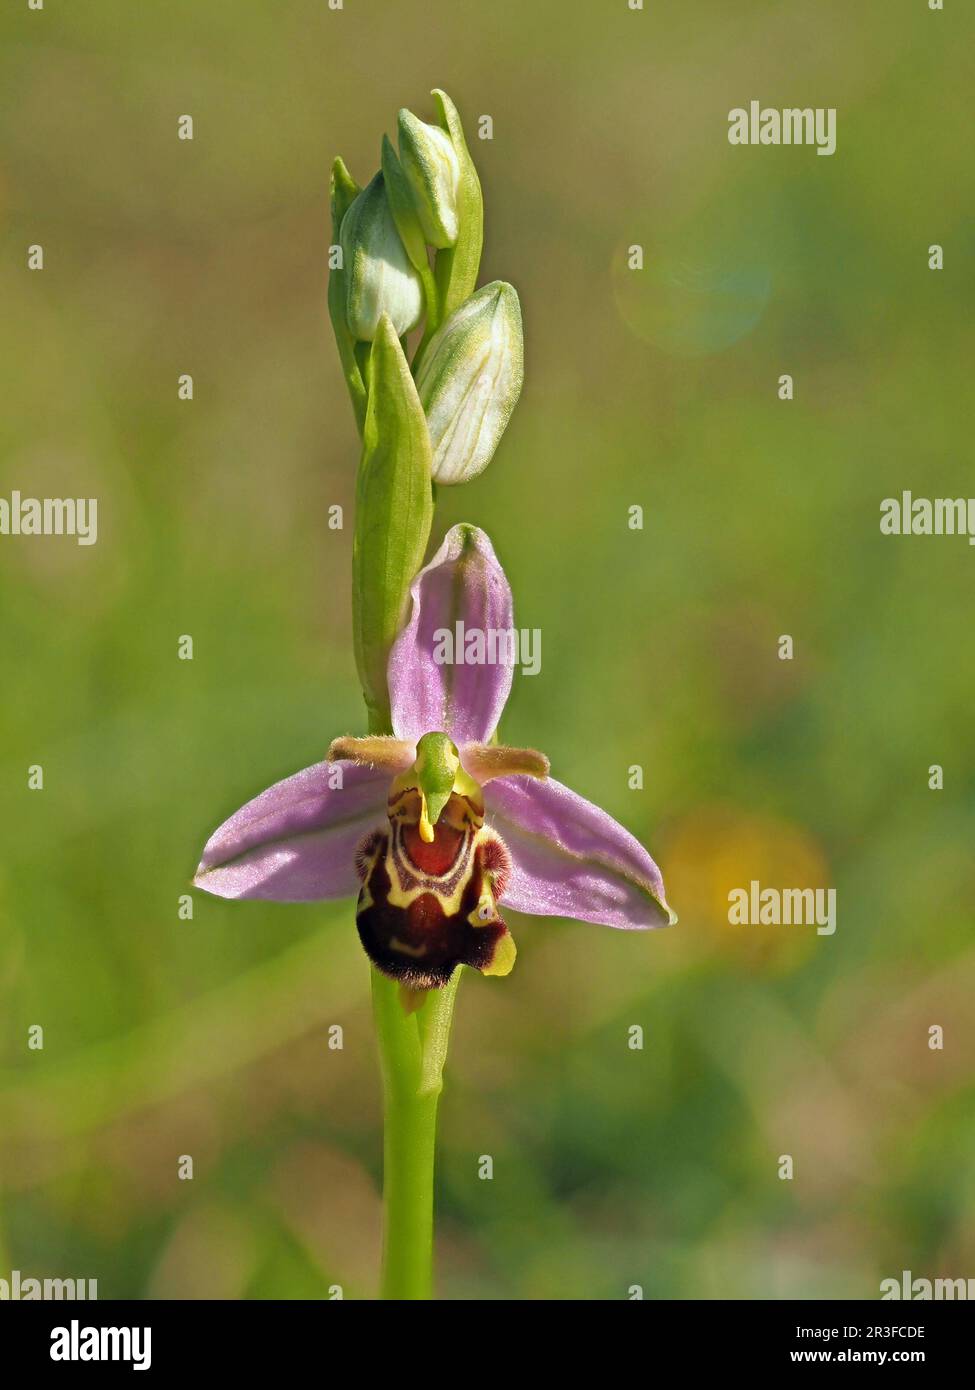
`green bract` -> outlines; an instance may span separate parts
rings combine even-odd
[[[354,200],[342,220],[340,238],[343,255],[347,327],[355,340],[370,342],[375,338],[381,317],[387,314],[398,337],[404,336],[418,324],[423,312],[424,298],[420,277],[409,259],[391,210],[381,171]]]
[[[517,293],[509,283],[496,281],[477,292],[447,320],[430,342],[417,375],[417,389],[427,417],[433,456],[431,469],[436,482],[448,484],[462,483],[482,472],[491,459],[520,394],[523,377],[523,344],[520,306]]]
[[[435,248],[444,249],[454,246],[458,238],[459,220],[458,193],[460,182],[460,158],[448,133],[438,127],[423,122],[406,109],[401,109],[398,119],[400,162],[411,189],[417,213],[426,241]]]
[[[361,434],[366,410],[366,390],[359,361],[356,352],[356,343],[349,329],[346,314],[346,277],[342,266],[334,266],[330,269],[328,287],[328,307],[343,370],[355,413],[357,424]],[[336,158],[333,165],[330,184],[330,199],[333,246],[340,246],[340,230],[344,216],[361,191],[349,173],[341,158]]]
[[[368,365],[368,400],[363,433],[363,449],[356,485],[356,518],[353,545],[353,625],[356,661],[372,728],[383,732],[389,725],[389,699],[386,674],[389,649],[403,622],[411,582],[422,565],[432,523],[431,450],[425,418],[409,368],[392,321],[385,314],[380,318]]]

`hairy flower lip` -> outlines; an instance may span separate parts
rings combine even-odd
[[[511,688],[511,667],[477,668],[477,681],[469,681],[470,669],[439,666],[432,659],[432,633],[441,623],[445,609],[464,617],[469,626],[511,626],[511,592],[487,535],[474,526],[452,527],[440,548],[412,585],[411,614],[391,653],[388,672],[395,737],[375,743],[373,762],[322,762],[276,784],[236,812],[207,842],[196,885],[218,896],[300,901],[349,896],[358,891],[354,852],[364,836],[387,826],[386,801],[393,775],[388,757],[404,759],[426,733],[445,732],[456,746],[463,766],[485,756]],[[483,790],[486,824],[497,832],[511,857],[511,875],[500,901],[518,912],[594,922],[629,931],[672,925],[677,919],[667,902],[660,870],[641,844],[606,812],[541,771],[543,756],[531,750],[501,750],[498,756],[528,753],[533,770],[488,777]],[[332,748],[349,752],[353,740],[338,739]],[[341,786],[331,784],[340,768]]]

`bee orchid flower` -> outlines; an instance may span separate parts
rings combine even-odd
[[[576,919],[628,930],[672,925],[660,871],[643,846],[610,815],[548,775],[548,760],[535,750],[508,747],[493,741],[514,676],[509,643],[485,644],[485,651],[501,652],[495,664],[444,663],[443,631],[506,633],[513,630],[512,598],[507,579],[487,536],[473,525],[454,526],[411,588],[411,615],[389,653],[388,676],[393,735],[335,739],[326,760],[279,782],[248,803],[219,828],[206,844],[194,884],[221,897],[290,901],[330,899],[358,894],[357,925],[363,946],[377,969],[414,992],[444,986],[460,964],[504,976],[514,964],[515,948],[500,909]]]

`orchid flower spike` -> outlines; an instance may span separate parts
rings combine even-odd
[[[222,897],[297,901],[339,898],[358,892],[357,924],[362,944],[376,968],[415,992],[445,985],[460,964],[504,976],[514,964],[515,948],[500,907],[525,913],[572,918],[628,930],[674,924],[659,869],[640,843],[605,812],[548,775],[548,759],[534,750],[511,748],[492,742],[510,690],[513,673],[507,650],[496,664],[445,665],[443,634],[462,622],[466,632],[507,633],[514,629],[510,587],[487,536],[474,526],[452,527],[433,560],[415,577],[410,618],[393,646],[387,669],[394,735],[336,739],[326,760],[279,782],[245,805],[210,837],[194,881],[198,887]]]

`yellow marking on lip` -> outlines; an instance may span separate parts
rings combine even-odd
[[[417,947],[412,947],[407,943],[402,941],[397,937],[391,937],[389,944],[390,948],[416,959],[426,954],[427,947],[424,943]]]
[[[386,900],[390,906],[404,909],[409,907],[421,897],[427,894],[435,897],[441,905],[445,916],[454,916],[459,911],[467,879],[464,877],[453,894],[448,898],[434,888],[422,883],[409,891],[405,891],[398,887],[398,882],[392,882]]]
[[[487,976],[503,977],[509,974],[513,968],[517,953],[516,947],[510,933],[506,932],[498,940],[492,961],[481,969],[481,973]]]
[[[391,837],[387,850],[385,863],[390,885],[387,895],[389,905],[399,908],[407,908],[424,895],[430,893],[438,899],[446,917],[458,914],[474,866],[477,846],[476,837],[473,844],[466,843],[461,846],[459,855],[467,854],[467,863],[459,875],[458,883],[448,898],[437,885],[437,877],[427,878],[413,871],[419,882],[409,890],[403,889],[395,854],[395,846]],[[457,872],[457,859],[443,877],[445,879]]]
[[[481,897],[476,907],[468,916],[468,921],[474,928],[485,928],[493,925],[498,921],[498,917],[493,899],[490,894],[485,893]],[[485,908],[490,909],[490,915],[484,917],[480,915]]]
[[[382,855],[382,848],[380,844],[367,859],[366,871],[361,886],[358,900],[357,911],[364,911],[375,905],[375,901],[370,890],[370,884],[373,873]]]

